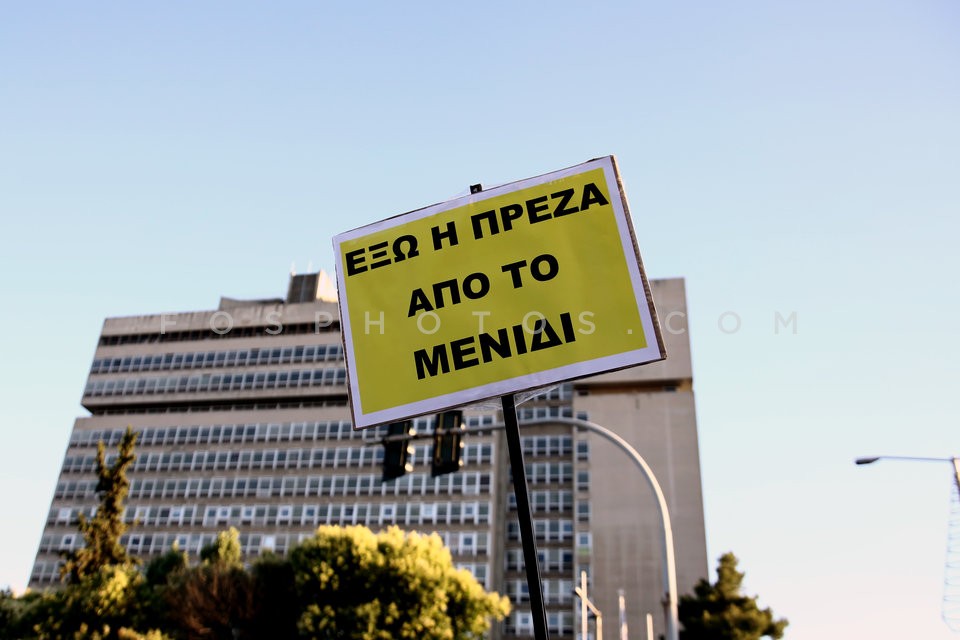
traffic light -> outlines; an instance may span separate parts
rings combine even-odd
[[[437,415],[433,436],[433,450],[431,472],[433,477],[458,471],[463,466],[462,453],[464,448],[463,433],[465,429],[462,411],[448,411]]]
[[[413,470],[412,458],[415,452],[414,446],[408,438],[417,435],[411,420],[401,422],[391,423],[388,427],[387,437],[406,436],[404,439],[388,440],[384,442],[384,453],[382,481],[386,482],[400,477]]]

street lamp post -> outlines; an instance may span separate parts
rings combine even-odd
[[[662,539],[663,581],[664,596],[663,601],[666,626],[665,640],[679,640],[678,603],[675,554],[671,521],[664,493],[652,470],[636,449],[620,436],[606,428],[592,422],[570,418],[551,418],[527,421],[523,421],[525,426],[532,426],[538,424],[569,424],[594,433],[612,442],[627,454],[642,472],[655,497],[661,522]]]
[[[941,612],[944,621],[951,630],[960,632],[960,593],[958,589],[960,573],[960,564],[956,561],[960,553],[960,537],[951,531],[948,535],[947,548],[946,576],[944,586],[944,592]],[[960,457],[922,457],[900,456],[873,456],[857,458],[855,461],[857,465],[865,465],[874,463],[880,460],[891,460],[933,462],[946,462],[951,464],[953,468],[953,475],[959,497],[960,495]],[[951,530],[960,523],[954,514],[949,521]]]
[[[910,461],[933,462],[946,462],[952,464],[954,471],[954,479],[959,492],[960,490],[960,457],[922,457],[900,456],[873,456],[871,457],[860,457],[855,460],[856,465],[865,465],[874,463],[881,460],[895,460]]]

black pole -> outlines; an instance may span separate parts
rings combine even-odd
[[[535,640],[550,640],[545,609],[534,530],[529,501],[525,469],[514,396],[508,394],[501,397],[501,401],[511,467],[514,490],[517,503],[517,514],[519,523],[535,638]],[[480,193],[484,188],[479,184],[470,185],[470,194]]]
[[[501,400],[517,507],[517,515],[519,523],[535,636],[536,640],[549,640],[549,637],[534,530],[529,501],[523,456],[514,396],[509,394],[502,396]]]

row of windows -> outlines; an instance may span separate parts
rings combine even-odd
[[[301,505],[205,506],[202,521],[203,526],[262,524],[266,525],[298,523],[302,525],[317,526],[323,524],[345,525],[352,524],[363,524],[368,526],[396,524],[411,525],[438,524],[452,525],[489,523],[490,507],[489,502],[438,502],[440,503],[337,504]],[[166,506],[149,508],[161,515]],[[140,506],[137,511],[145,508]]]
[[[175,526],[246,526],[298,525],[314,527],[325,524],[339,525],[360,524],[371,526],[395,524],[402,525],[441,524],[453,525],[489,523],[490,506],[488,502],[442,502],[436,503],[309,504],[291,505],[222,505],[132,506],[126,508],[123,517],[126,524],[148,527]],[[48,524],[61,525],[74,525],[81,514],[91,518],[95,512],[95,507],[75,508],[63,507],[51,511]]]
[[[489,492],[491,477],[489,473],[461,472],[433,478],[426,473],[414,473],[384,484],[379,474],[284,477],[191,478],[183,479],[135,479],[131,481],[129,496],[131,500],[168,498],[214,498],[298,496],[346,496],[440,495],[451,494],[476,495]],[[94,498],[96,481],[58,483],[54,499]]]
[[[573,510],[573,492],[565,490],[563,491],[531,491],[529,494],[529,500],[531,508],[534,512],[568,512]],[[508,508],[514,512],[517,508],[516,494],[511,491],[507,496],[508,504]]]
[[[534,533],[537,540],[546,542],[565,541],[572,539],[574,533],[574,529],[572,520],[564,519],[537,519],[533,519]],[[519,524],[515,519],[507,523],[507,538],[511,541],[520,541],[520,531]]]
[[[196,557],[202,548],[214,542],[217,534],[211,533],[194,534],[176,533],[125,534],[120,541],[133,556],[155,555],[166,552],[176,543],[179,548]],[[256,556],[268,551],[283,554],[294,546],[312,537],[314,533],[284,534],[258,534],[240,533],[240,541],[245,557]],[[489,545],[489,538],[486,532],[455,532],[440,535],[445,545],[456,555],[487,555]],[[82,537],[77,534],[66,534],[61,536],[51,535],[42,537],[40,553],[52,553],[72,550],[82,546]],[[59,581],[59,569],[62,563],[56,560],[40,560],[35,563],[31,576],[31,583],[51,584]],[[459,568],[466,568],[482,583],[486,585],[489,567],[487,563],[478,562],[458,563]]]
[[[269,401],[222,403],[202,402],[192,401],[188,404],[112,407],[86,407],[95,415],[143,415],[240,411],[258,411],[336,407],[347,407],[347,397],[345,393],[341,395],[331,395],[321,398]],[[518,410],[518,419],[522,422],[531,420],[557,417],[572,418],[572,410],[568,407],[527,407]],[[491,416],[472,416],[465,418],[467,426],[478,426],[492,424],[496,421]],[[588,420],[588,413],[581,411],[576,414],[577,419]]]
[[[325,369],[281,371],[234,374],[207,374],[191,376],[173,376],[89,381],[83,395],[92,397],[204,392],[274,389],[320,386],[337,386],[346,384],[346,370],[341,368],[327,368]]]
[[[202,444],[340,440],[360,439],[374,441],[386,434],[386,427],[355,432],[350,421],[336,421],[230,424],[202,426],[197,425],[174,427],[149,427],[135,429],[138,446],[158,446]],[[74,447],[95,447],[101,440],[110,448],[117,447],[126,429],[74,431],[69,444]]]
[[[550,549],[539,549],[537,553],[540,569],[545,572],[570,572],[573,568],[573,550],[562,548],[552,548]],[[506,569],[510,571],[523,571],[525,566],[524,558],[522,549],[507,549],[505,553]]]
[[[529,463],[525,464],[526,477],[528,484],[558,484],[569,483],[573,481],[573,463],[551,463]]]
[[[545,605],[568,604],[573,601],[573,581],[566,579],[546,579],[541,581],[544,601]],[[515,603],[524,603],[529,602],[530,598],[528,583],[524,580],[511,580],[506,582],[506,595]]]
[[[203,547],[215,542],[216,533],[189,534],[183,533],[134,533],[121,536],[121,544],[133,555],[137,556],[159,554],[168,551],[175,542],[181,550],[197,555]],[[240,533],[240,542],[244,555],[255,556],[264,551],[284,552],[289,547],[313,536],[313,533],[307,533],[282,535]],[[40,547],[40,553],[71,551],[83,546],[82,535],[70,533],[61,535],[54,534],[43,536]],[[42,575],[48,572],[50,563],[36,562],[34,569],[34,580],[38,573]]]
[[[573,455],[573,438],[568,435],[554,435],[550,436],[535,436],[522,438],[522,448],[525,456],[561,456],[565,457]],[[589,443],[585,440],[577,440],[576,445],[577,461],[585,461],[589,459]]]
[[[462,531],[458,532],[444,531],[442,532],[436,532],[445,546],[454,554],[465,555],[469,554],[480,555],[487,555],[489,552],[489,533],[482,531]]]
[[[120,541],[130,554],[134,556],[162,553],[170,549],[175,542],[180,549],[192,554],[198,554],[202,548],[214,542],[216,533],[190,534],[151,533],[132,533],[121,536]],[[314,536],[313,532],[296,534],[262,534],[240,533],[241,552],[246,556],[255,556],[265,551],[270,551],[282,554],[294,545]],[[438,532],[443,543],[454,555],[486,555],[489,551],[489,533],[481,531]],[[48,553],[70,551],[83,547],[83,535],[72,533],[60,535],[56,534],[45,535],[41,538],[40,553]]]
[[[202,368],[310,363],[343,359],[343,347],[337,343],[326,345],[308,345],[268,349],[257,348],[240,350],[155,354],[95,359],[91,367],[90,374],[96,374]]]
[[[161,333],[150,333],[101,336],[99,342],[100,346],[111,346],[127,344],[139,344],[206,340],[215,339],[231,339],[270,336],[306,334],[319,334],[340,331],[340,321],[330,321],[329,315],[318,314],[317,322],[308,323],[272,324],[267,326],[210,328],[202,330],[182,331],[168,331]]]
[[[286,399],[267,401],[253,401],[247,400],[230,403],[218,402],[200,402],[193,400],[187,404],[167,404],[139,406],[85,406],[94,415],[145,415],[191,413],[201,413],[239,411],[265,411],[287,409],[306,409],[347,406],[347,395],[343,394],[292,400]]]
[[[558,406],[520,407],[517,411],[519,421],[537,420],[555,418],[573,418],[573,410],[571,406],[567,405],[562,405]]]
[[[332,496],[464,494],[471,495],[489,492],[491,477],[489,473],[471,472],[460,472],[434,477],[421,473],[411,473],[390,482],[382,482],[380,474],[337,475],[282,477],[265,476],[261,477],[159,479],[132,479],[130,487],[130,499],[172,498],[261,497],[292,496]],[[59,482],[55,494],[55,499],[93,498],[96,486],[96,481]]]
[[[534,636],[532,614],[528,611],[513,611],[505,621],[503,629],[505,633],[520,636]],[[566,611],[551,611],[547,614],[547,626],[551,634],[563,635],[575,633],[573,612]]]
[[[323,468],[342,468],[378,466],[383,462],[383,448],[378,446],[351,447],[267,450],[240,450],[146,453],[138,454],[131,471],[138,472],[166,471],[177,472],[207,470],[245,470]],[[491,464],[493,447],[488,443],[466,445],[462,457],[464,464]],[[94,455],[65,456],[62,473],[94,473],[96,460]],[[432,450],[429,446],[416,447],[412,461],[415,465],[428,464]],[[111,466],[117,458],[116,454],[106,455],[106,465]]]
[[[202,548],[212,543],[217,536],[211,533],[197,534],[184,534],[147,533],[125,535],[120,540],[133,556],[156,555],[169,550],[176,541],[178,547],[196,557]],[[252,534],[240,533],[240,543],[246,556],[255,556],[267,551],[283,554],[295,545],[313,537],[313,533],[287,534]],[[481,532],[463,532],[447,536],[444,542],[452,553],[459,555],[486,555],[488,547],[488,534]],[[46,584],[59,583],[61,562],[56,560],[39,560],[34,565],[30,578],[31,582]],[[72,550],[81,545],[80,535],[72,534],[61,536],[44,536],[40,544],[40,553],[53,553]],[[488,588],[487,579],[490,567],[486,562],[457,562],[457,568],[469,570],[479,582]]]
[[[135,429],[138,446],[198,445],[207,444],[304,441],[316,441],[361,439],[368,442],[377,441],[387,434],[387,425],[360,431],[354,430],[349,420],[334,421],[200,425],[191,425],[171,427],[147,427]],[[122,439],[125,429],[118,428],[105,430],[76,430],[71,434],[70,447],[96,447],[101,440],[107,447],[115,448]],[[534,436],[522,438],[525,455],[552,455],[553,451],[564,451],[569,456],[570,436]],[[494,415],[474,415],[465,417],[466,426],[474,427],[494,424]],[[435,422],[435,416],[425,416],[413,420],[418,431],[425,432],[431,431]],[[588,455],[585,441],[577,441],[578,460]],[[526,415],[521,421],[534,419]]]

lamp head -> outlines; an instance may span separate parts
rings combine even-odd
[[[873,463],[879,460],[879,457],[862,457],[856,459],[855,463],[858,465],[864,465]]]

